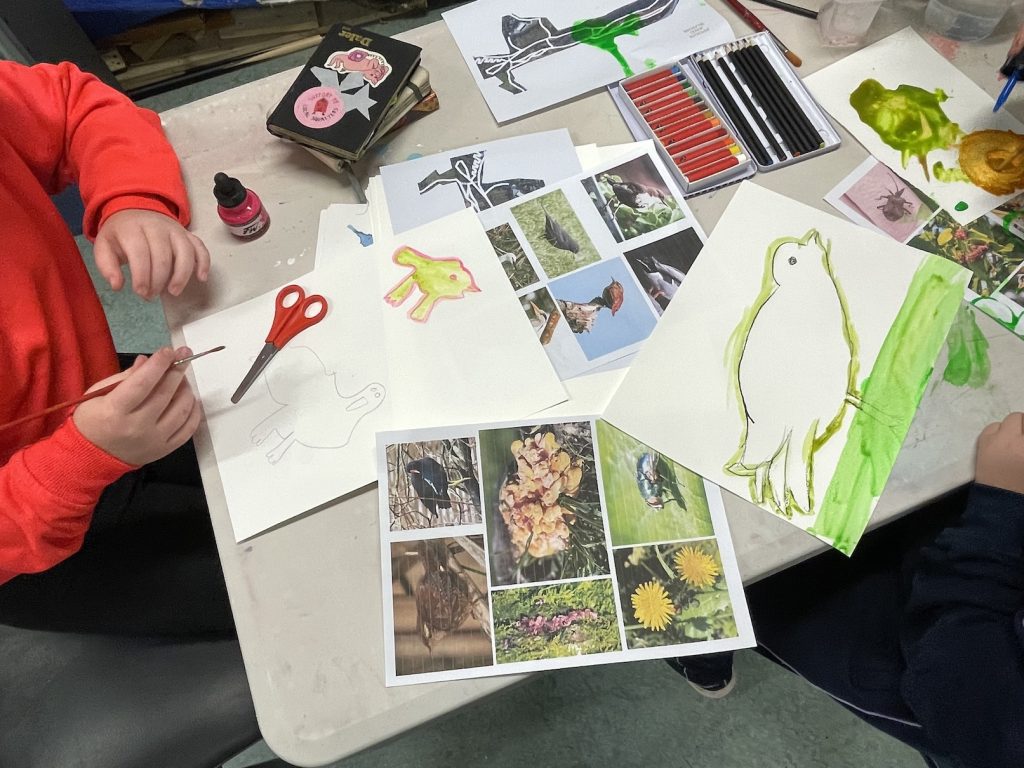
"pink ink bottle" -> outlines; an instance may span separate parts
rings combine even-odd
[[[233,235],[242,239],[254,239],[264,233],[270,224],[269,215],[256,194],[242,185],[238,179],[229,176],[222,171],[215,175],[214,194],[218,203],[218,214]]]

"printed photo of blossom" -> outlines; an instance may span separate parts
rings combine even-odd
[[[613,589],[610,578],[545,586],[491,590],[497,663],[509,663],[617,651],[621,649]]]
[[[600,500],[597,483],[591,422],[570,422],[537,426],[486,430],[479,433],[486,512],[485,518],[491,563],[491,581],[494,586],[569,579],[608,574],[609,568]]]
[[[694,541],[614,549],[614,559],[627,643],[629,649],[679,644],[737,636],[737,629],[717,544],[713,538]]]

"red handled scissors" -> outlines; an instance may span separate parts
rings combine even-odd
[[[274,319],[265,344],[246,376],[230,399],[232,403],[238,403],[277,353],[293,338],[302,331],[320,322],[327,315],[328,305],[326,298],[317,294],[307,296],[299,285],[290,284],[282,288],[276,297]]]

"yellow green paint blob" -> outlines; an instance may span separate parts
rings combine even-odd
[[[657,63],[655,59],[651,58],[646,58],[644,64],[647,69],[652,69],[656,67]]]
[[[991,372],[991,365],[988,353],[989,343],[979,327],[973,311],[965,305],[960,308],[946,341],[948,359],[943,374],[944,381],[956,387],[967,386],[971,388],[978,388],[986,384]]]
[[[940,181],[945,183],[958,182],[970,182],[970,178],[959,167],[946,168],[940,160],[932,165],[932,172],[935,178]],[[954,208],[959,211],[966,210],[968,206],[966,202],[960,201],[956,206],[964,206]]]
[[[876,501],[881,494],[931,374],[936,359],[962,301],[967,275],[958,265],[941,259],[925,258],[914,275],[903,304],[885,339],[869,374],[860,386],[860,399],[864,406],[857,409],[851,422],[840,458],[819,510],[819,514],[810,532],[831,542],[836,549],[849,555],[865,529]]]
[[[643,24],[639,14],[631,13],[620,21],[610,22],[599,20],[582,20],[573,24],[571,31],[572,39],[579,43],[593,46],[609,53],[613,56],[622,68],[625,76],[632,76],[634,73],[616,43],[616,38],[623,35],[638,35],[640,29]]]
[[[961,212],[966,211],[969,206],[966,202],[960,200],[954,207],[954,211]]]
[[[873,129],[884,143],[901,153],[902,166],[906,168],[911,158],[916,157],[922,165],[925,175],[929,175],[927,156],[930,151],[954,147],[962,134],[960,127],[946,116],[940,105],[949,98],[940,88],[932,92],[915,86],[903,84],[889,90],[876,80],[867,78],[851,94],[850,103],[857,113],[861,121]]]

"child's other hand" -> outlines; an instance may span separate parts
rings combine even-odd
[[[121,383],[108,394],[83,403],[77,407],[72,417],[77,428],[89,441],[128,464],[143,465],[163,457],[182,445],[193,435],[199,423],[201,412],[195,397],[184,375],[183,366],[173,367],[174,361],[192,354],[186,346],[177,350],[163,348],[148,358],[140,356],[128,371],[98,383],[93,389],[120,379]]]
[[[156,212],[137,209],[126,209],[113,214],[104,222],[97,235],[94,245],[94,257],[98,268],[114,290],[120,290],[125,282],[120,265],[128,264],[131,272],[133,289],[141,297],[148,300],[167,290],[171,295],[179,296],[194,272],[201,282],[207,279],[210,266],[210,256],[203,242],[185,229],[174,219]]]
[[[1024,413],[1016,412],[1006,417],[1003,421],[991,424],[985,428],[978,439],[976,465],[976,482],[998,488],[1024,494]]]

